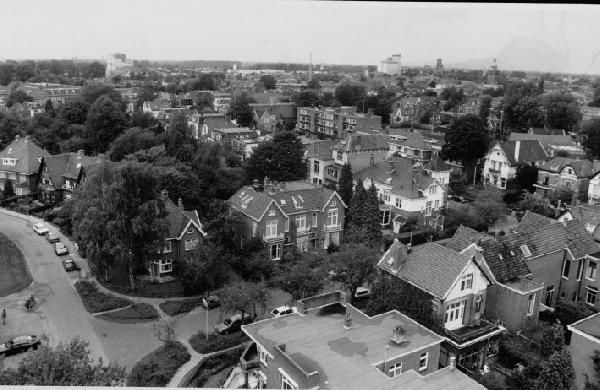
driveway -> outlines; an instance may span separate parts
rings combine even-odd
[[[0,308],[7,308],[7,324],[3,327],[0,323],[0,340],[23,334],[47,334],[50,345],[54,346],[63,341],[68,341],[77,336],[89,343],[89,348],[94,359],[101,357],[106,361],[103,346],[91,323],[92,319],[84,308],[73,285],[79,275],[75,272],[67,273],[63,268],[59,257],[55,255],[52,247],[43,236],[38,236],[27,223],[27,218],[8,211],[0,210],[0,231],[19,247],[23,254],[34,281],[31,285],[19,292],[0,298]],[[38,302],[33,311],[27,312],[24,308],[24,301],[32,293]],[[15,366],[22,355],[17,355],[5,359],[6,366]],[[62,242],[66,242],[72,254],[74,249],[59,233]],[[39,221],[35,218],[31,217],[32,224]],[[56,231],[54,227],[49,226],[50,231]]]

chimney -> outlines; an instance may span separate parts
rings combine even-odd
[[[84,153],[84,150],[79,150],[78,149],[77,154],[79,157],[86,155]]]
[[[518,164],[518,162],[520,151],[521,142],[519,139],[515,144],[515,160]]]
[[[375,164],[375,158],[373,153],[371,153],[370,158],[370,166],[374,166]]]
[[[456,358],[455,356],[451,356],[450,358],[450,362],[449,366],[451,371],[455,371],[454,370],[456,366]]]
[[[25,142],[29,142],[30,140],[30,135],[26,135],[25,138]]]
[[[393,174],[395,171],[395,166],[393,158],[390,158],[388,161],[389,169],[388,173]]]
[[[101,153],[97,155],[97,158],[100,160],[104,160],[105,158],[105,154],[103,153]]]
[[[260,189],[259,181],[258,179],[254,179],[253,182],[253,188],[255,191],[259,191]]]
[[[352,319],[349,311],[347,309],[346,313],[346,317],[345,318],[343,327],[347,330],[352,328]]]
[[[20,140],[20,136],[18,133],[15,138],[15,140],[18,140],[16,141]]]
[[[165,201],[169,199],[168,194],[168,190],[164,189],[161,192],[161,199]]]
[[[265,175],[263,182],[263,189],[266,190],[267,190],[267,189],[269,185],[269,178],[266,176]]]
[[[280,188],[281,192],[285,192],[286,190],[286,182],[280,182]]]
[[[182,211],[184,211],[184,207],[182,202],[182,198],[180,196],[178,199],[178,208]]]

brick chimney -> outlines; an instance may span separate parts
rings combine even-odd
[[[182,198],[180,196],[178,199],[178,208],[182,211],[184,211],[184,207],[182,202]]]
[[[79,150],[78,149],[77,154],[79,157],[86,155],[84,153],[84,150]]]
[[[515,143],[515,161],[518,162],[520,151],[521,141],[519,140],[518,139]]]
[[[18,133],[15,138],[15,140],[19,141],[20,140],[20,136]]]
[[[161,199],[165,201],[169,199],[168,192],[168,190],[164,189],[163,189],[160,194],[161,194]]]
[[[26,135],[25,138],[25,142],[29,142],[30,140],[30,135]]]

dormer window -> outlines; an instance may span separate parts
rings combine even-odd
[[[10,158],[2,158],[2,165],[9,166],[16,166],[17,160],[18,159]]]
[[[527,245],[523,244],[525,245],[521,245],[520,248],[524,256],[525,257],[527,258],[532,256],[532,254],[530,250]]]

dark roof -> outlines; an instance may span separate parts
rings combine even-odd
[[[38,146],[28,136],[24,138],[20,137],[12,141],[4,150],[0,151],[0,170],[4,171],[30,174],[38,172],[41,158],[46,156],[50,156],[50,153]],[[3,165],[1,158],[9,158],[17,160],[15,165]]]
[[[486,263],[490,269],[496,280],[502,283],[519,279],[532,273],[526,264],[524,254],[521,248],[517,250],[503,241],[502,237],[497,241],[492,238],[480,241],[480,245],[483,249],[482,255]]]
[[[436,155],[435,157],[425,164],[424,163],[424,168],[427,170],[435,172],[450,171],[452,168],[449,164],[445,162],[442,158]]]
[[[560,223],[560,222],[551,218],[529,211],[527,211],[519,223],[516,230],[521,231],[536,230],[544,227],[547,225],[554,223]]]
[[[378,267],[414,285],[436,297],[444,299],[471,259],[467,256],[436,243],[429,243],[413,247],[411,251],[407,253],[407,247],[399,242],[395,242],[378,263]]]
[[[376,151],[389,150],[389,136],[382,134],[353,134],[341,141],[333,147],[336,150],[349,152],[360,151]]]
[[[556,129],[536,128],[529,128],[529,133],[537,135],[565,135],[565,131],[561,129]]]
[[[400,157],[390,157],[387,160],[366,168],[356,173],[354,177],[363,181],[367,179],[371,179],[380,183],[390,185],[392,194],[400,195],[406,198],[416,199],[422,197],[422,192],[426,190],[435,180],[421,167],[414,167],[412,161],[406,158]]]
[[[270,114],[276,114],[280,116],[283,120],[294,120],[297,118],[296,109],[294,103],[288,102],[280,102],[276,103],[253,103],[249,104],[250,108],[256,111],[257,117],[260,119],[266,110]]]
[[[575,259],[581,258],[588,254],[596,253],[600,248],[594,240],[592,235],[587,231],[583,222],[574,218],[573,220],[567,222],[565,228],[567,236],[567,246]]]
[[[191,220],[196,226],[202,235],[204,234],[203,227],[199,220],[198,215],[196,210],[190,211],[182,211],[173,201],[168,198],[163,198],[167,215],[165,218],[169,227],[168,238],[179,238]]]
[[[47,169],[51,181],[55,188],[61,188],[64,182],[64,178],[63,175],[65,172],[70,159],[70,153],[63,153],[65,154],[54,155],[43,157],[43,163]]]
[[[555,173],[560,173],[566,166],[572,167],[577,177],[581,178],[590,177],[596,174],[600,169],[600,161],[583,160],[563,157],[555,157],[550,160],[541,164],[538,169]]]
[[[307,153],[307,157],[317,158],[320,160],[333,160],[332,152],[332,148],[337,142],[337,140],[322,140],[322,141],[311,143],[306,146]]]
[[[240,212],[256,220],[260,220],[273,200],[264,193],[256,191],[251,186],[246,186],[236,192],[228,201],[231,207]]]
[[[544,161],[547,157],[547,156],[541,144],[538,140],[522,140],[520,141],[505,141],[499,144],[502,150],[503,150],[508,160],[513,164],[537,162]],[[516,147],[517,143],[520,143],[518,161],[515,157]]]
[[[102,159],[98,157],[89,157],[81,154],[75,153],[69,153],[69,161],[67,166],[63,175],[66,178],[77,179],[79,174],[80,168],[95,165],[101,163]]]
[[[473,243],[477,243],[480,239],[484,240],[492,238],[491,236],[485,233],[478,232],[471,228],[461,225],[456,231],[448,243],[447,247],[455,251],[460,252],[466,248]]]

